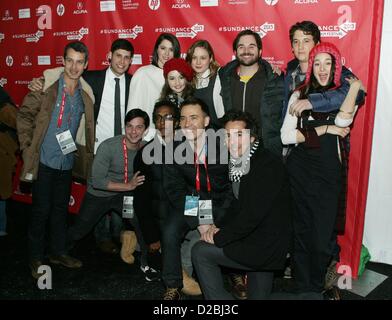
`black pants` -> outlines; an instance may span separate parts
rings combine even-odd
[[[32,185],[32,198],[33,202],[28,235],[29,241],[29,252],[30,260],[36,259],[42,261],[45,251],[46,226],[49,219],[49,251],[51,255],[61,255],[66,253],[66,241],[67,219],[68,207],[70,196],[72,177],[72,170],[58,170],[50,168],[40,163],[37,178]]]
[[[161,245],[162,243],[162,278],[167,288],[183,288],[182,273],[181,250],[181,245],[185,235],[190,229],[183,216],[177,216],[173,214],[167,216],[163,223]]]
[[[202,290],[205,299],[210,300],[230,300],[234,299],[232,295],[225,290],[220,266],[247,271],[248,286],[248,299],[255,300],[261,300],[268,299],[271,293],[273,284],[273,272],[255,271],[248,267],[244,266],[239,263],[232,260],[225,255],[222,248],[219,248],[214,245],[202,241],[200,241],[194,245],[192,251],[192,259]]]
[[[75,222],[68,230],[67,242],[68,242],[67,246],[69,249],[73,247],[76,241],[80,240],[88,234],[103,216],[105,214],[110,211],[113,211],[121,217],[122,215],[123,198],[124,194],[122,193],[107,197],[101,197],[95,196],[87,192],[83,200],[79,213],[75,218]],[[132,225],[135,231],[141,251],[141,265],[144,266],[148,265],[147,259],[148,249],[143,239],[142,233],[141,233],[138,221],[136,215],[131,219],[124,219],[124,225],[126,229],[130,229],[128,222]]]

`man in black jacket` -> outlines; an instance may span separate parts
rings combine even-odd
[[[190,230],[197,229],[202,235],[214,224],[219,226],[225,215],[226,209],[230,204],[233,197],[228,177],[227,156],[227,151],[220,142],[213,130],[206,130],[209,124],[208,107],[201,99],[191,98],[182,103],[180,107],[180,120],[181,132],[185,137],[184,141],[175,138],[173,149],[174,158],[169,160],[166,156],[166,161],[163,173],[163,184],[170,203],[170,210],[165,222],[162,232],[162,278],[167,288],[164,298],[166,300],[177,300],[181,297],[179,291],[183,284],[181,270],[181,254],[180,248],[184,235]]]
[[[250,113],[255,119],[259,127],[258,135],[262,138],[264,146],[278,156],[282,156],[282,146],[280,136],[280,130],[282,123],[281,115],[283,106],[284,93],[283,84],[283,77],[273,73],[272,69],[269,63],[261,58],[262,50],[262,43],[259,35],[251,30],[244,30],[237,35],[233,43],[233,49],[236,59],[220,69],[219,74],[222,86],[221,93],[224,105],[225,112],[232,109],[246,111]]]
[[[175,130],[178,126],[180,117],[178,107],[169,101],[161,100],[155,104],[153,112],[153,121],[157,130],[154,138],[141,149],[136,156],[134,162],[135,171],[140,171],[141,175],[145,176],[145,183],[135,190],[135,197],[134,204],[135,212],[138,218],[145,242],[149,245],[150,252],[155,253],[160,249],[161,231],[165,228],[167,217],[170,213],[169,201],[163,185],[163,174],[165,159],[166,145],[173,142]],[[201,295],[201,290],[199,285],[191,276],[193,272],[193,268],[191,260],[191,248],[200,238],[199,231],[195,230],[187,233],[181,246],[181,254],[183,282],[182,292],[188,295]],[[150,257],[150,262],[157,262],[153,257],[158,258],[158,254]]]
[[[263,147],[257,137],[257,127],[250,114],[241,111],[231,110],[224,116],[223,121],[227,134],[227,143],[230,153],[229,176],[232,183],[232,187],[235,198],[221,225],[213,225],[206,233],[201,235],[202,240],[192,248],[192,258],[202,289],[205,298],[209,300],[229,300],[234,298],[224,288],[221,272],[221,266],[247,271],[248,299],[267,299],[271,293],[273,281],[273,270],[282,270],[285,262],[291,232],[290,209],[290,193],[288,176],[281,160]]]

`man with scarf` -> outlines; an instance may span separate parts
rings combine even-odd
[[[264,148],[262,143],[257,138],[257,125],[250,114],[242,111],[233,110],[226,113],[223,120],[227,135],[227,145],[230,153],[229,174],[235,199],[219,227],[214,226],[201,236],[202,240],[193,247],[192,258],[202,289],[204,296],[207,300],[225,300],[233,299],[230,293],[225,290],[221,274],[221,266],[247,271],[248,287],[248,299],[268,299],[272,289],[273,281],[273,270],[283,270],[290,237],[290,195],[288,179],[284,166],[280,159]]]

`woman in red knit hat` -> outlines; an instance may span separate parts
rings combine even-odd
[[[191,84],[194,75],[194,71],[190,66],[184,59],[178,58],[173,58],[165,63],[163,67],[163,71],[165,82],[161,92],[160,100],[168,100],[175,104],[178,106],[182,103],[181,102],[193,95],[193,88]]]
[[[345,209],[345,203],[340,202],[345,194],[345,174],[347,170],[347,142],[344,138],[351,132],[349,127],[356,111],[355,100],[359,91],[363,89],[361,81],[354,78],[349,78],[350,89],[339,111],[332,113],[321,113],[308,110],[299,115],[292,115],[287,111],[281,131],[281,137],[283,144],[294,145],[287,160],[287,168],[289,172],[294,205],[293,223],[294,231],[294,270],[298,293],[311,293],[310,298],[321,298],[324,287],[324,276],[332,254],[330,243],[336,225],[339,207]],[[314,93],[320,93],[339,87],[342,68],[340,51],[332,43],[321,43],[312,49],[309,56],[309,65],[304,84],[297,89],[292,95],[289,102],[289,106],[298,99],[307,99],[308,95]]]

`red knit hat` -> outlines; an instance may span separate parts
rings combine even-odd
[[[342,63],[341,56],[340,52],[334,44],[326,42],[322,42],[314,47],[310,52],[309,55],[308,67],[305,80],[305,85],[309,83],[312,71],[313,71],[313,66],[314,60],[316,55],[320,53],[327,53],[331,55],[335,58],[335,72],[333,81],[335,85],[334,89],[340,86],[341,84]]]
[[[174,58],[169,60],[164,64],[163,70],[164,76],[166,79],[167,77],[169,72],[176,70],[177,71],[183,75],[189,82],[193,80],[194,72],[190,65],[183,59],[179,58]]]

